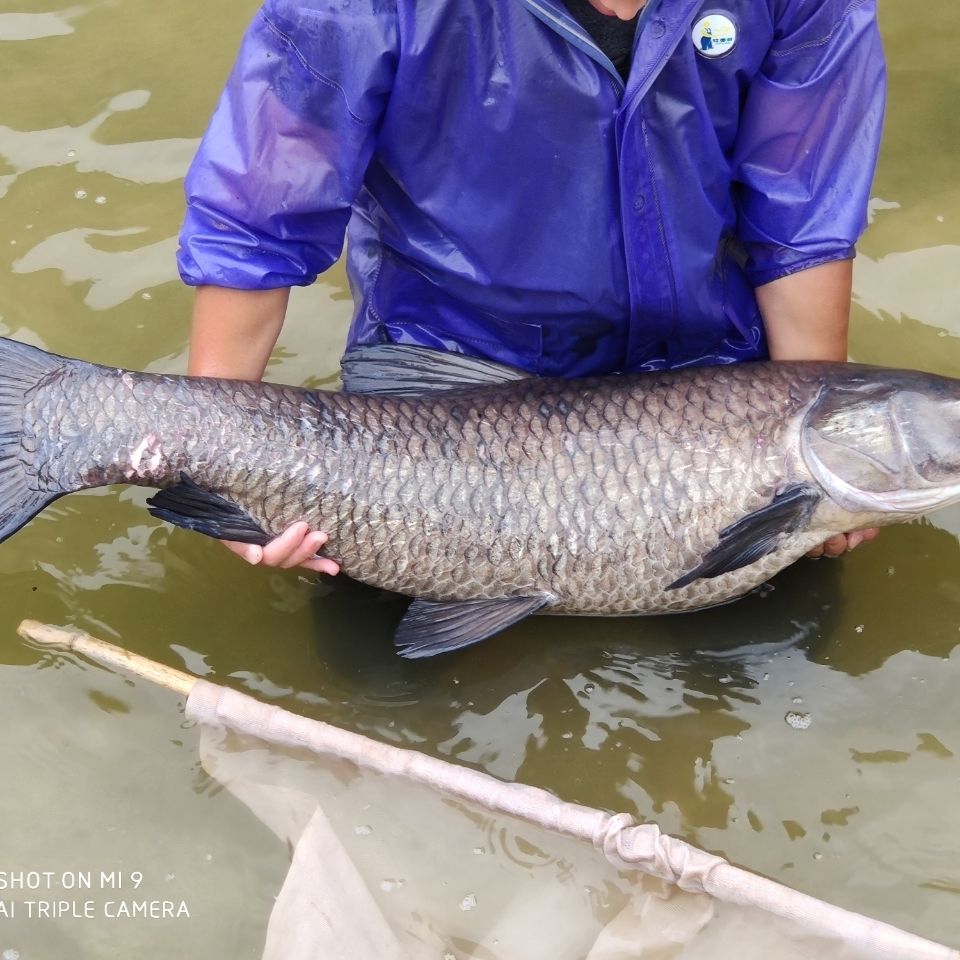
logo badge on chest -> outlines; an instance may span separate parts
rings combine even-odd
[[[709,59],[715,59],[723,57],[730,53],[736,45],[738,33],[736,23],[727,13],[712,13],[699,18],[694,25],[691,35],[691,39],[698,54]]]

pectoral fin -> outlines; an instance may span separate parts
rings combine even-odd
[[[820,492],[807,485],[796,485],[785,490],[776,496],[770,504],[750,514],[721,531],[719,544],[706,554],[699,565],[669,585],[668,589],[677,589],[702,578],[711,578],[749,565],[778,548],[784,535],[794,532],[806,525],[821,497]]]
[[[394,641],[398,653],[405,658],[422,658],[459,649],[483,640],[534,613],[551,602],[553,598],[546,594],[528,596],[446,602],[418,599],[413,601],[397,628]]]
[[[178,526],[216,538],[260,545],[266,545],[272,538],[253,518],[234,502],[200,487],[185,474],[181,472],[181,479],[177,484],[162,490],[147,500],[148,509],[152,515]]]

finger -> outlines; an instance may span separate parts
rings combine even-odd
[[[861,531],[853,531],[846,534],[845,533],[846,543],[845,547],[846,551],[850,551],[856,548],[863,540],[861,535]]]
[[[863,543],[874,540],[879,534],[879,528],[868,528],[863,530],[854,531],[847,534],[847,549],[851,550]]]
[[[301,567],[314,572],[331,575],[337,575],[340,571],[340,565],[331,559],[320,557],[313,557],[300,564]]]
[[[223,540],[223,545],[232,552],[253,565],[259,564],[263,558],[263,548],[258,545],[234,541]]]
[[[837,557],[843,554],[847,549],[847,534],[838,534],[829,538],[823,545],[823,554],[828,557]]]
[[[279,563],[280,567],[287,569],[301,565],[306,561],[314,558],[317,552],[327,540],[327,535],[321,531],[308,531],[299,544]]]
[[[805,557],[812,559],[818,559],[822,557],[824,552],[823,544],[819,544],[806,553]]]
[[[313,548],[313,553],[300,562],[300,566],[312,571],[333,576],[340,572],[340,567],[337,562],[329,558],[316,556],[316,554],[328,540],[328,534],[323,531],[314,531],[304,542],[310,541]]]
[[[297,522],[264,547],[235,541],[221,541],[229,550],[252,564],[288,568],[299,566],[314,572],[335,575],[340,572],[340,565],[330,558],[318,557],[314,554],[328,541],[328,535],[322,531],[309,531],[305,523]]]
[[[309,532],[309,526],[303,521],[298,521],[290,526],[282,533],[267,544],[263,549],[263,557],[261,562],[265,565],[275,567],[280,566],[301,547],[303,539]]]
[[[299,565],[313,571],[334,576],[340,572],[340,565],[335,561],[329,558],[316,555],[327,542],[329,538],[327,533],[323,531],[315,531],[314,553]]]

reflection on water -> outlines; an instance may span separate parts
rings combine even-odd
[[[62,126],[49,129],[23,131],[0,126],[5,165],[15,172],[0,176],[0,199],[8,191],[19,175],[48,168],[66,166],[81,174],[97,172],[139,184],[179,182],[198,144],[198,138],[181,138],[131,143],[101,143],[98,138],[100,129],[110,118],[119,113],[144,108],[151,97],[148,90],[131,90],[111,98],[105,109],[78,126]],[[86,199],[86,191],[79,189],[73,199]]]
[[[48,269],[62,269],[66,283],[90,282],[83,304],[93,310],[108,309],[122,304],[134,295],[169,279],[170,267],[178,247],[174,237],[132,250],[115,251],[98,249],[96,242],[103,238],[133,237],[142,231],[132,228],[116,231],[98,231],[87,228],[76,228],[44,239],[13,264],[15,273],[32,273]]]
[[[0,41],[12,41],[33,40],[66,35],[74,32],[70,21],[83,11],[80,7],[68,11],[44,13],[0,13]]]
[[[22,617],[79,625],[155,658],[376,737],[549,789],[571,800],[631,812],[790,884],[953,943],[960,943],[960,828],[952,804],[960,774],[960,577],[960,509],[894,529],[840,561],[800,562],[757,596],[700,614],[648,619],[534,618],[473,649],[435,661],[405,662],[394,655],[390,635],[406,601],[342,581],[316,588],[306,577],[249,568],[204,539],[164,527],[145,515],[144,492],[110,490],[63,499],[0,549],[3,633],[0,643],[1,761],[16,789],[3,792],[0,840],[29,869],[38,855],[96,859],[77,814],[110,799],[110,855],[137,854],[146,870],[189,874],[198,896],[215,906],[215,879],[205,888],[186,842],[167,851],[166,818],[224,838],[221,855],[251,882],[250,899],[268,908],[280,867],[267,853],[248,853],[259,842],[245,812],[196,773],[195,742],[167,696],[65,657],[50,657],[16,641],[12,630]],[[182,207],[179,179],[255,3],[206,5],[203,20],[219,25],[196,44],[195,5],[127,0],[45,12],[0,11],[5,91],[0,120],[0,331],[100,362],[168,372],[183,370],[190,298],[176,278],[172,255]],[[960,129],[952,48],[916,44],[912,15],[903,4],[883,10],[894,95],[871,225],[858,260],[852,350],[855,359],[960,374],[960,329],[953,303],[960,256],[960,194],[952,180]],[[330,384],[351,308],[341,270],[298,292],[269,376],[287,383]],[[923,15],[947,37],[960,16],[948,0],[937,0]],[[49,955],[82,956],[82,943],[48,929],[42,947]],[[162,768],[164,781],[130,795],[131,769],[141,779]],[[200,948],[220,935],[210,915],[194,941]],[[165,956],[130,940],[118,955]],[[33,838],[19,828],[39,820],[46,824]]]

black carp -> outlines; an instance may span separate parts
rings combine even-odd
[[[344,358],[344,392],[324,392],[261,383],[142,374],[66,359],[14,341],[0,340],[0,540],[9,536],[54,499],[72,491],[116,482],[162,488],[149,502],[152,514],[218,538],[263,543],[300,518],[331,535],[324,552],[356,579],[416,598],[397,630],[396,643],[404,657],[426,656],[476,642],[535,612],[610,615],[648,614],[708,607],[745,594],[834,533],[909,519],[960,499],[960,382],[922,373],[843,364],[767,362],[572,381],[534,378],[488,362],[411,347],[363,347]]]

